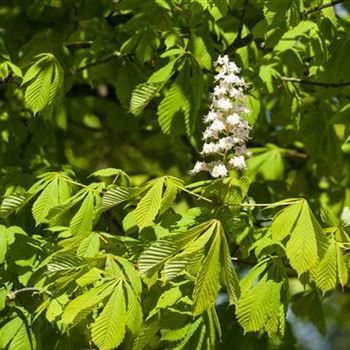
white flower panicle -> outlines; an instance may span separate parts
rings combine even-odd
[[[243,171],[247,169],[246,159],[252,155],[247,149],[245,144],[249,138],[249,133],[251,128],[248,122],[241,117],[241,115],[250,114],[250,110],[241,103],[244,99],[244,91],[246,84],[243,78],[239,77],[240,70],[235,63],[230,61],[227,55],[223,56],[219,56],[215,63],[220,69],[215,77],[216,85],[212,94],[212,101],[210,107],[209,113],[203,118],[203,122],[207,125],[202,137],[205,142],[201,152],[201,156],[219,156],[223,160],[207,162],[198,161],[190,172],[191,176],[203,171],[209,172],[211,176],[215,178],[228,176],[228,170],[231,169]]]

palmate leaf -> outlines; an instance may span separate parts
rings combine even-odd
[[[139,115],[143,110],[156,95],[160,90],[164,84],[164,82],[147,82],[140,84],[133,90],[130,103],[130,112],[135,115]]]
[[[87,237],[83,239],[79,246],[77,250],[77,255],[85,258],[89,258],[93,257],[98,253],[100,245],[100,238],[98,233],[94,232],[91,232]]]
[[[339,243],[332,236],[328,243],[328,247],[325,253],[322,257],[319,263],[313,272],[313,277],[315,281],[318,288],[320,288],[323,294],[336,288],[338,283],[343,286],[347,283],[348,277],[348,270],[340,249]]]
[[[91,329],[93,342],[95,343],[99,350],[108,350],[116,348],[119,346],[125,337],[127,317],[123,283],[119,282],[101,313],[93,324]]]
[[[293,204],[278,212],[276,216],[273,218],[273,222],[269,230],[272,236],[272,240],[281,241],[289,235],[290,235],[299,217],[302,208],[303,202],[299,201]]]
[[[173,204],[179,191],[184,187],[184,184],[182,180],[174,177],[168,176],[165,179],[165,184],[166,188],[162,197],[161,208],[160,212],[163,213],[167,211]]]
[[[284,304],[287,297],[285,285],[287,279],[284,268],[278,263],[269,263],[269,259],[266,259],[251,270],[241,281],[241,295],[236,308],[236,313],[239,324],[243,327],[245,334],[246,332],[257,331],[263,329],[271,335],[279,331],[283,334],[284,329],[285,309]],[[263,277],[258,277],[263,273]]]
[[[18,331],[12,340],[8,348],[8,350],[32,350],[36,349],[36,346],[35,337],[31,329],[26,324],[22,319],[22,323]]]
[[[63,78],[63,71],[55,56],[49,53],[46,53],[36,56],[37,60],[27,71],[23,79],[22,85],[28,84],[25,93],[25,101],[28,108],[32,110],[34,114],[42,110],[47,106],[52,105],[58,95],[62,92]]]
[[[165,134],[169,134],[172,132],[183,133],[184,131],[190,135],[192,128],[192,123],[190,119],[191,102],[190,101],[190,93],[188,90],[188,85],[186,85],[189,80],[188,66],[186,65],[181,71],[179,75],[168,91],[158,107],[158,121],[162,130]]]
[[[87,192],[85,197],[79,209],[72,219],[70,223],[70,229],[73,235],[87,233],[92,230],[94,215],[95,203],[95,198],[94,194],[91,190]]]
[[[58,174],[49,181],[34,203],[32,209],[32,213],[37,225],[46,222],[46,217],[50,210],[51,209],[59,205],[69,198],[71,193],[71,188],[70,184],[66,181],[64,177]]]
[[[67,305],[63,313],[62,318],[62,322],[66,324],[75,324],[79,322],[85,318],[93,309],[97,304],[101,302],[109,295],[114,291],[116,284],[115,280],[111,282],[108,282],[98,287],[96,287],[83,294],[78,296]]]
[[[140,328],[143,320],[142,305],[141,307],[140,301],[135,293],[134,289],[128,284],[130,283],[125,283],[125,285],[127,296],[127,301],[126,305],[127,305],[126,328],[135,334]]]
[[[212,221],[209,221],[202,224],[198,225],[184,233],[172,234],[156,241],[153,245],[142,253],[138,262],[140,273],[145,276],[151,276],[170,258],[212,225]]]
[[[330,240],[327,251],[325,253],[317,267],[315,274],[315,281],[317,286],[321,289],[324,295],[328,291],[336,288],[338,275],[337,274],[337,249],[336,244],[334,240]]]
[[[164,267],[164,272],[165,276],[168,280],[177,277],[185,268],[188,264],[192,263],[197,262],[201,259],[204,254],[204,247],[208,242],[211,238],[213,233],[215,230],[215,225],[211,225],[198,237],[187,244],[183,251],[167,261]]]
[[[207,255],[204,260],[197,277],[195,283],[193,294],[194,308],[194,315],[198,315],[213,306],[218,294],[220,287],[220,273],[221,269],[220,258],[220,254],[221,236],[220,232],[217,228],[215,234],[214,232],[214,237]]]
[[[221,265],[223,269],[224,278],[224,282],[226,286],[229,302],[232,306],[232,304],[236,305],[240,296],[240,290],[239,281],[237,276],[234,270],[233,265],[231,260],[231,256],[226,238],[223,234],[221,252]]]
[[[238,321],[243,328],[245,332],[257,331],[265,328],[267,322],[272,318],[274,323],[278,323],[279,317],[278,317],[280,306],[279,296],[281,284],[271,280],[263,279],[241,296],[241,297],[237,305],[236,313]],[[278,299],[275,297],[278,296]]]
[[[130,199],[134,192],[132,188],[122,187],[113,187],[115,188],[110,188],[104,193],[100,210],[105,211],[110,209]]]
[[[1,203],[0,208],[0,217],[2,218],[6,218],[11,214],[16,211],[16,212],[27,202],[30,197],[30,195],[26,193],[12,193],[12,194],[4,198]]]
[[[156,179],[150,183],[150,188],[147,192],[142,198],[138,204],[135,210],[135,216],[136,222],[140,230],[152,224],[152,223],[159,211],[161,207],[163,187],[165,178],[161,177]]]
[[[338,279],[340,284],[343,288],[347,283],[348,281],[348,277],[349,273],[348,268],[343,256],[339,243],[336,244],[337,257],[337,261]]]
[[[141,350],[145,348],[148,344],[152,342],[153,343],[155,338],[157,337],[157,333],[158,333],[160,329],[160,325],[158,321],[154,321],[152,322],[144,325],[144,326],[134,341],[132,350]]]
[[[299,275],[313,268],[317,262],[320,254],[319,250],[324,246],[325,238],[319,225],[305,200],[302,200],[302,207],[298,218],[292,231],[291,236],[286,246],[286,252],[292,267],[296,270]]]

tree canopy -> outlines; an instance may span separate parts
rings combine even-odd
[[[0,349],[13,350],[58,349],[196,350],[229,349],[347,349],[349,342],[350,152],[350,1],[289,0],[1,0],[0,11]],[[309,332],[309,337],[299,330],[303,327]]]

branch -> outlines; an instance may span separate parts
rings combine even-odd
[[[334,0],[312,8],[306,9],[306,10],[302,12],[302,16],[308,15],[309,14],[326,8],[342,3],[346,1],[347,0]]]
[[[238,30],[237,36],[234,41],[230,46],[228,46],[226,50],[228,54],[232,53],[237,49],[248,45],[254,40],[254,36],[250,33],[243,38],[242,39],[242,34],[246,13],[246,12],[248,5],[248,0],[244,0],[241,17],[240,20],[240,24]]]
[[[43,291],[45,293],[50,296],[52,296],[52,293],[49,291],[43,290],[40,288],[31,287],[27,287],[25,288],[19,289],[14,291],[10,291],[7,295],[7,299],[10,301],[14,301],[15,300],[17,295],[26,292],[39,292]]]
[[[339,87],[346,86],[350,85],[350,82],[335,83],[323,82],[312,81],[304,79],[299,78],[287,77],[281,77],[280,79],[283,81],[296,83],[308,85],[320,86],[328,88],[329,87]]]

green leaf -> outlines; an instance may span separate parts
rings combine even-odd
[[[194,315],[198,315],[205,311],[213,306],[218,294],[220,287],[220,274],[221,268],[220,259],[220,255],[221,235],[218,227],[219,223],[217,223],[216,232],[215,230],[213,241],[211,245],[207,255],[204,260],[197,277],[195,281],[195,285],[193,293],[194,309]]]
[[[103,310],[94,323],[91,330],[93,343],[94,342],[100,350],[108,350],[116,348],[120,345],[124,338],[126,330],[126,311],[124,291],[122,282],[119,282]]]
[[[338,276],[337,271],[337,250],[335,241],[331,240],[329,243],[328,248],[317,267],[316,272],[315,281],[317,286],[321,289],[324,295],[328,291],[335,289],[337,285],[337,280]]]
[[[190,101],[190,93],[188,84],[189,78],[188,67],[186,64],[175,81],[172,85],[159,105],[157,115],[158,113],[158,121],[162,130],[165,134],[169,134],[173,132],[190,134],[193,127],[190,117],[191,102]]]
[[[142,253],[139,259],[138,263],[139,269],[141,274],[145,276],[151,276],[158,269],[170,258],[190,242],[211,226],[212,222],[210,221],[199,225],[191,229],[184,233],[172,234],[161,239],[156,242],[149,248]]]
[[[13,193],[3,199],[0,208],[0,217],[5,218],[6,218],[11,214],[16,211],[17,212],[27,201],[29,197],[30,196],[26,193]]]
[[[29,83],[25,92],[25,102],[28,107],[35,114],[53,103],[57,97],[61,93],[63,82],[63,72],[61,67],[56,58],[52,54],[46,53],[35,57],[40,58],[35,64],[30,67],[24,76],[22,85]]]
[[[109,188],[103,195],[102,204],[100,210],[102,211],[106,211],[112,208],[117,205],[126,201],[131,197],[134,192],[131,188],[117,187],[113,188]]]
[[[70,194],[70,186],[64,179],[57,175],[50,181],[41,193],[34,203],[32,209],[32,213],[37,225],[42,223],[47,222],[46,217],[50,210],[52,208],[59,205],[69,198]]]
[[[18,332],[23,324],[23,320],[19,317],[15,317],[10,320],[9,320],[4,324],[0,330],[0,348],[4,350],[9,343],[15,336]]]
[[[98,253],[100,245],[100,239],[99,234],[95,233],[91,233],[89,236],[84,239],[83,240],[80,244],[77,250],[77,255],[86,258],[91,258],[95,256]]]
[[[159,310],[164,309],[165,309],[174,305],[182,296],[181,290],[180,290],[179,286],[176,286],[172,288],[163,292],[160,296],[155,307],[152,309],[147,318],[146,321],[150,319],[155,315],[157,314]]]
[[[258,331],[264,329],[271,335],[279,331],[281,319],[284,319],[284,312],[283,304],[281,304],[281,290],[286,278],[284,273],[279,269],[272,268],[275,270],[269,280],[267,272],[256,284],[250,286],[250,288],[242,288],[242,294],[237,304],[236,313],[239,323],[243,328],[245,333]],[[248,279],[254,282],[257,270],[253,272],[254,277]]]
[[[86,234],[90,232],[93,226],[94,212],[95,207],[94,204],[95,199],[92,191],[88,191],[84,200],[81,205],[79,209],[70,222],[70,228],[73,235],[82,234]]]
[[[222,239],[221,256],[221,266],[223,267],[224,281],[227,291],[229,302],[232,306],[232,304],[236,305],[240,296],[240,289],[238,277],[234,271],[228,244],[224,235],[223,229],[221,234],[223,235]]]
[[[158,322],[153,321],[152,323],[146,324],[135,339],[132,350],[143,350],[148,344],[153,342],[158,333],[160,329],[160,326]]]
[[[143,319],[142,307],[140,303],[140,301],[135,293],[134,289],[127,283],[125,283],[126,290],[127,294],[127,311],[126,326],[134,335],[140,329]]]
[[[286,246],[286,252],[292,267],[296,270],[299,275],[312,269],[318,261],[319,254],[318,253],[318,242],[321,242],[323,233],[319,225],[305,200],[303,199],[300,214],[296,222],[290,238]]]
[[[176,59],[172,60],[164,66],[162,67],[151,75],[147,81],[147,83],[166,83],[175,72],[175,68],[178,62],[178,61],[177,57]]]
[[[143,110],[156,95],[160,90],[164,84],[164,82],[155,82],[151,83],[147,82],[146,83],[142,83],[136,86],[132,93],[130,104],[130,112],[136,116],[140,114]]]
[[[66,307],[63,313],[62,318],[62,322],[66,324],[75,324],[79,322],[85,318],[93,309],[96,305],[103,301],[108,295],[112,293],[115,288],[115,281],[108,283],[106,283],[98,287],[94,288],[72,300]]]
[[[337,258],[337,262],[338,278],[340,285],[343,287],[347,284],[348,280],[348,274],[349,274],[346,262],[344,260],[343,253],[342,255],[341,249],[338,243],[336,245]]]
[[[162,196],[164,181],[164,176],[156,179],[150,183],[151,187],[147,192],[142,198],[138,204],[135,210],[135,216],[136,222],[140,230],[152,224],[159,211],[161,207],[162,200]]]
[[[21,319],[22,323],[21,326],[9,345],[8,350],[34,350],[36,347],[34,335],[31,329],[28,324],[27,324],[22,320]]]
[[[290,235],[299,217],[302,207],[303,203],[304,202],[300,201],[288,206],[284,209],[278,212],[273,219],[273,222],[269,230],[272,236],[272,239],[276,241],[282,241],[289,235]]]
[[[7,250],[7,244],[8,246],[7,239],[7,230],[5,226],[1,225],[0,226],[0,264],[2,264],[4,262]]]

